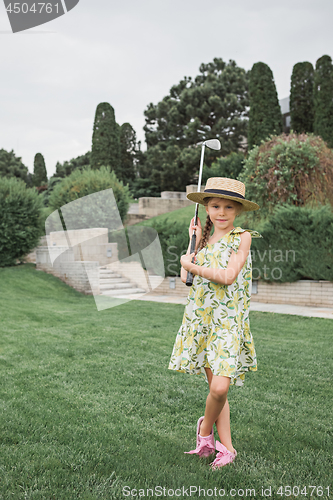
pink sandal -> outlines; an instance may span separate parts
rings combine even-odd
[[[196,449],[188,452],[183,453],[190,454],[196,454],[201,457],[203,456],[205,457],[209,456],[215,452],[215,444],[213,427],[209,436],[203,437],[199,435],[200,427],[204,417],[200,417],[197,424],[197,430]]]
[[[216,448],[219,452],[216,457],[214,461],[210,464],[212,469],[214,470],[230,463],[233,462],[237,455],[237,451],[235,450],[234,449],[234,453],[230,452],[223,444],[218,441],[216,441]]]

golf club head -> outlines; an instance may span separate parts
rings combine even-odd
[[[212,139],[204,142],[205,145],[211,149],[218,150],[222,149],[221,148],[221,144],[219,140],[217,139]]]

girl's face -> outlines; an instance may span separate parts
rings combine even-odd
[[[240,212],[241,208],[238,203],[232,200],[225,199],[216,197],[218,198],[212,198],[208,201],[208,205],[206,207],[206,211],[214,225],[215,226],[222,229],[226,228],[233,224],[234,219],[238,214]]]

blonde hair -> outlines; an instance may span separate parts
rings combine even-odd
[[[205,247],[208,241],[211,231],[212,226],[213,224],[210,218],[209,214],[207,214],[206,222],[202,233],[202,238],[201,238],[197,252],[198,252],[203,248]],[[244,208],[242,203],[238,202],[235,200],[229,200],[231,201],[235,201],[236,204],[237,202],[237,212],[236,216],[240,214],[243,210]],[[211,197],[205,197],[203,200],[205,206],[209,206],[208,205],[209,200],[213,198]]]

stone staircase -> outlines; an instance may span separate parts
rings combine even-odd
[[[128,295],[137,294],[146,292],[146,290],[142,288],[139,288],[121,275],[111,270],[106,267],[100,267],[100,294],[103,295],[116,297],[120,297]]]

